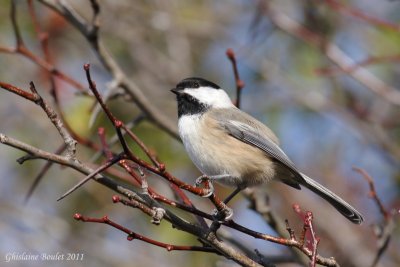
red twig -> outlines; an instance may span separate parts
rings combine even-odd
[[[84,68],[89,86],[90,90],[92,91],[103,110],[106,114],[110,121],[113,125],[117,133],[120,142],[123,148],[125,155],[132,159],[132,158],[136,158],[131,151],[128,146],[121,131],[122,126],[123,128],[123,123],[115,117],[104,102],[100,94],[97,89],[96,83],[92,80],[90,70],[90,64],[86,64],[85,63]]]
[[[308,228],[308,224],[305,223],[306,215],[301,209],[300,205],[296,204],[293,204],[292,209],[293,207],[293,210],[299,217],[304,223],[302,232],[301,232],[299,241],[302,246],[304,246],[304,245],[308,248],[309,248],[308,243],[307,245],[306,240],[310,237],[309,235]]]
[[[225,203],[214,194],[212,194],[209,198],[213,204],[214,204],[218,211],[221,211],[226,209],[227,207]]]
[[[73,86],[79,90],[85,93],[86,88],[76,81],[70,77],[59,70],[54,66],[46,60],[44,60],[37,56],[28,49],[25,45],[17,23],[16,1],[15,0],[11,2],[10,16],[11,20],[16,42],[15,48],[0,47],[0,52],[7,53],[16,53],[24,56],[32,61],[39,66],[43,68],[50,73]],[[37,31],[38,29],[38,25],[34,20],[34,26]],[[33,10],[31,5],[30,12]],[[31,17],[35,19],[35,16]]]
[[[373,179],[366,171],[360,168],[354,167],[353,166],[353,170],[354,170],[362,175],[362,176],[368,183],[370,190],[369,195],[375,202],[378,207],[380,212],[386,221],[388,221],[390,218],[391,217],[389,212],[386,209],[382,203],[376,191]]]
[[[235,54],[233,50],[234,49],[229,48],[228,50],[227,48],[226,54],[229,60],[231,61],[233,69],[235,79],[236,87],[236,98],[235,105],[239,108],[240,108],[241,96],[241,92],[244,86],[245,86],[244,82],[240,79],[238,70],[237,65]]]
[[[320,239],[320,238],[316,236],[313,226],[312,222],[313,218],[313,216],[312,212],[308,211],[306,214],[304,221],[304,225],[306,225],[309,230],[311,237],[310,243],[312,254],[310,265],[310,267],[315,267],[316,265],[317,247],[319,243]]]
[[[100,218],[96,218],[86,217],[78,213],[74,215],[74,219],[79,221],[86,222],[100,223],[109,225],[127,234],[128,235],[127,240],[131,241],[135,239],[140,240],[149,244],[163,248],[164,248],[168,251],[175,251],[173,250],[182,251],[199,251],[204,252],[219,253],[215,249],[210,247],[194,246],[182,246],[169,244],[157,241],[136,233],[129,229],[111,220],[106,216]]]
[[[36,96],[33,94],[25,91],[8,83],[0,82],[0,87],[8,91],[18,95],[28,100],[33,102],[37,101],[37,96]]]
[[[378,239],[377,241],[378,249],[372,264],[372,267],[376,266],[379,260],[389,245],[390,241],[394,228],[394,220],[392,214],[385,208],[380,199],[376,191],[373,178],[364,170],[360,168],[353,167],[353,171],[354,170],[362,175],[362,176],[367,182],[370,188],[369,195],[374,201],[378,208],[384,220],[383,223],[375,225],[378,230],[376,233]]]
[[[84,64],[84,68],[86,75],[87,81],[89,85],[90,90],[91,90],[99,103],[109,119],[113,124],[115,126],[117,120],[105,104],[100,95],[97,89],[96,83],[92,80],[90,70],[90,64],[86,63],[88,64]]]
[[[301,233],[299,243],[304,247],[311,251],[311,256],[310,267],[315,267],[317,262],[317,247],[320,241],[320,238],[316,236],[313,225],[312,220],[313,222],[313,215],[311,211],[303,212],[298,204],[294,204],[293,209],[299,216],[303,221],[303,229]],[[291,237],[295,238],[293,232],[292,234],[290,230],[288,230],[291,235]]]
[[[121,126],[130,137],[131,139],[135,141],[142,150],[148,157],[157,168],[161,170],[159,171],[165,170],[165,165],[159,162],[158,161],[156,157],[146,146],[128,127],[124,124]]]

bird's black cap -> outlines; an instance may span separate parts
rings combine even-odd
[[[216,89],[220,89],[220,86],[212,82],[202,78],[196,77],[189,77],[191,78],[187,78],[181,81],[177,84],[175,89],[180,90],[182,90],[186,88],[193,88],[206,87],[210,87]]]

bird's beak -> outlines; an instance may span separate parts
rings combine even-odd
[[[182,94],[182,90],[176,89],[178,88],[174,88],[170,90],[171,92],[177,95],[181,95]]]

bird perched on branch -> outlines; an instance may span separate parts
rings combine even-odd
[[[235,186],[236,190],[227,198],[226,203],[245,187],[264,184],[271,180],[278,180],[298,190],[303,186],[309,189],[327,201],[344,216],[355,224],[360,224],[363,220],[362,214],[341,198],[323,186],[299,171],[293,163],[278,145],[278,139],[272,131],[262,123],[234,106],[227,93],[216,84],[207,80],[193,77],[185,79],[178,83],[175,88],[171,90],[176,95],[178,104],[179,133],[185,147],[191,159],[198,169],[211,180],[219,182],[226,185]]]

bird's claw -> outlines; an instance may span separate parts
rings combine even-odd
[[[212,213],[213,217],[218,221],[228,221],[232,219],[233,215],[233,209],[232,209],[227,206],[224,207],[224,208],[220,210],[214,209]]]
[[[214,187],[212,183],[212,179],[205,175],[201,175],[203,176],[198,177],[195,182],[195,186],[198,187],[203,183],[207,181],[208,187],[203,189],[207,192],[201,196],[207,198],[211,196],[214,192]]]
[[[207,181],[211,180],[210,179],[209,177],[205,175],[202,175],[196,179],[195,182],[195,186],[198,187],[204,182]]]

